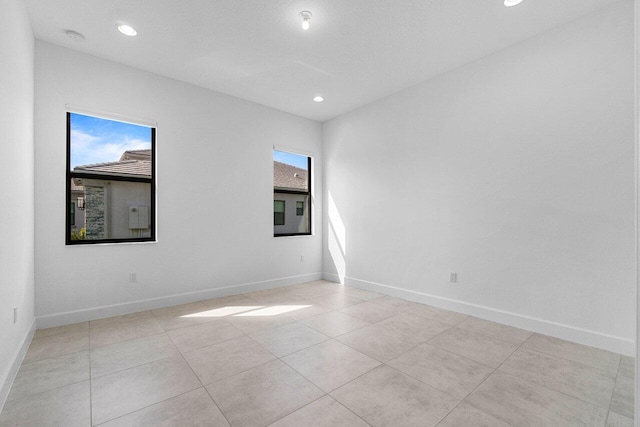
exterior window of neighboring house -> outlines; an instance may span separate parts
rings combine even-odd
[[[156,215],[155,196],[156,169],[155,164],[155,128],[69,112],[67,116],[67,183],[66,194],[67,206],[72,206],[67,212],[66,245],[84,244],[155,241],[156,235],[155,219]]]
[[[274,236],[288,236],[311,235],[311,164],[311,157],[282,151],[274,150]]]
[[[281,200],[274,200],[274,226],[278,226],[285,225],[285,201]]]

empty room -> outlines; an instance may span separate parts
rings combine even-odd
[[[297,0],[112,0],[0,0],[0,197],[0,426],[593,426],[636,426],[637,278],[637,6],[635,0],[361,0],[339,1]]]

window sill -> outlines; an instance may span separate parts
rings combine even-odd
[[[157,244],[159,240],[155,239],[156,240],[131,241],[106,242],[100,241],[93,242],[71,243],[66,243],[65,246],[68,247],[79,247],[102,246],[111,246],[134,245],[140,245]]]

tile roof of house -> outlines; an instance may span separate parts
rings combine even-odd
[[[133,159],[114,162],[110,162],[76,166],[73,171],[78,171],[89,172],[97,174],[127,176],[151,176],[151,161],[147,160],[138,160]],[[308,191],[307,171],[303,169],[284,163],[274,161],[274,188],[285,190],[297,190]],[[123,153],[122,158],[126,155],[129,151]],[[134,150],[137,151],[150,151],[148,150]]]
[[[143,149],[139,150],[128,150],[124,152],[121,156],[120,161],[129,160],[151,160],[151,149]]]
[[[307,171],[303,169],[287,164],[275,161],[274,162],[274,188],[286,190],[299,190],[308,191],[308,186]]]
[[[147,160],[123,160],[125,161],[110,162],[76,166],[73,171],[78,171],[89,172],[97,174],[125,176],[151,176],[151,162]]]

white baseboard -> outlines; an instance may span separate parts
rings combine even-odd
[[[73,311],[40,316],[37,317],[37,328],[40,329],[76,323],[143,311],[204,300],[214,298],[291,285],[322,279],[322,273],[311,273],[308,274],[235,285],[155,298]]]
[[[0,413],[1,413],[15,379],[36,331],[36,319],[34,318],[29,330],[24,339],[21,346],[17,351],[9,368],[6,372],[0,383]]]
[[[636,343],[632,340],[599,332],[528,316],[494,308],[451,299],[359,279],[341,276],[331,273],[323,273],[324,279],[391,296],[450,310],[507,325],[547,335],[585,345],[610,351],[629,356],[635,357],[636,349]]]

